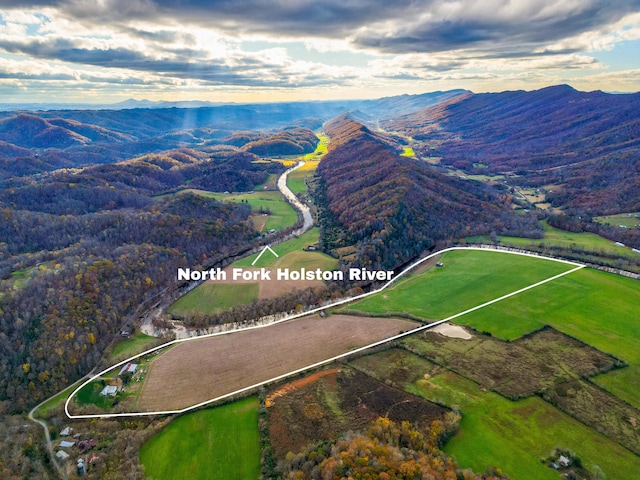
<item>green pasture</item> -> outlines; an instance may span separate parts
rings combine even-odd
[[[321,159],[327,152],[327,147],[330,139],[324,134],[319,134],[318,136],[320,140],[314,152],[301,156],[299,159],[305,161],[305,165],[290,173],[287,178],[287,185],[294,194],[302,193],[307,191],[306,178],[313,176],[318,164]]]
[[[547,324],[604,352],[609,353],[629,363],[629,367],[596,377],[594,381],[615,395],[640,408],[640,319],[640,281],[586,268],[458,318],[456,322],[489,332],[496,337],[511,340]]]
[[[319,240],[319,229],[315,227],[299,236],[291,239],[285,242],[276,245],[271,248],[278,254],[279,258],[277,258],[268,251],[264,253],[254,267],[269,267],[274,266],[279,259],[292,252],[300,251],[304,254],[303,248],[316,244]],[[236,262],[231,266],[235,267],[249,267],[259,254],[259,252]],[[308,252],[311,253],[318,253],[316,252]]]
[[[555,246],[570,249],[572,248],[597,253],[601,251],[610,254],[621,256],[637,256],[638,254],[633,253],[630,249],[618,246],[612,241],[591,233],[574,233],[555,228],[549,225],[545,222],[542,222],[544,233],[544,238],[540,239],[536,239],[504,236],[498,238],[501,244],[508,246],[513,246],[523,248],[539,245],[549,247]],[[466,238],[467,241],[475,243],[492,243],[488,236],[479,236]]]
[[[139,332],[137,332],[129,338],[121,341],[115,345],[112,353],[112,357],[124,356],[129,357],[145,351],[152,346],[154,342],[158,340],[156,337],[149,336]]]
[[[271,212],[265,226],[266,231],[273,229],[278,230],[294,225],[298,219],[297,214],[293,207],[286,201],[280,192],[276,191],[259,191],[253,193],[233,194],[211,193],[208,196],[217,200],[225,202],[233,202],[238,203],[243,202],[248,203],[251,207],[253,212],[257,213],[261,210]]]
[[[179,299],[170,307],[168,312],[179,317],[183,317],[191,313],[212,313],[226,310],[236,306],[248,304],[257,299],[259,294],[259,287],[258,283],[234,284],[210,283],[203,283]]]
[[[430,400],[459,407],[463,413],[460,429],[445,445],[444,450],[456,458],[462,467],[482,471],[488,466],[495,465],[514,479],[521,480],[558,480],[558,473],[541,463],[541,459],[547,457],[556,446],[573,450],[581,459],[584,466],[592,471],[595,465],[599,466],[609,479],[629,478],[629,473],[640,471],[640,458],[608,438],[560,411],[537,396],[515,402],[483,389],[473,382],[451,372],[445,372],[429,379],[420,379],[407,389]]]
[[[415,154],[413,148],[408,146],[404,146],[406,147],[403,147],[403,152],[399,155],[403,156],[408,157],[415,157]]]
[[[140,460],[145,469],[145,476],[157,480],[200,480],[256,479],[260,471],[260,452],[258,422],[258,401],[256,397],[252,397],[219,407],[190,413],[177,418],[158,434],[144,444],[140,452]]]
[[[623,226],[628,228],[632,228],[640,225],[640,212],[634,212],[630,213],[623,213],[612,215],[607,216],[595,217],[594,220],[599,223],[608,224],[615,226]]]
[[[427,319],[442,319],[461,312],[571,269],[573,266],[545,259],[511,254],[493,251],[459,251],[446,252],[441,259],[444,265],[442,268],[434,267],[420,274],[413,274],[402,280],[389,289],[350,305],[347,309],[376,314],[393,313],[408,313]]]

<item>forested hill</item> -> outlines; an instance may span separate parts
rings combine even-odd
[[[466,94],[396,119],[386,124],[387,128],[400,131],[424,143],[431,156],[442,157],[442,162],[469,172],[495,173],[514,172],[523,177],[521,182],[537,186],[554,184],[562,186],[555,197],[548,197],[554,206],[574,208],[593,213],[613,213],[640,210],[640,94],[609,94],[601,92],[579,92],[564,84],[530,92],[518,91],[481,94]]]
[[[494,232],[534,236],[538,234],[534,218],[512,214],[508,199],[480,183],[444,175],[425,163],[397,155],[384,137],[345,115],[326,123],[325,130],[331,138],[329,152],[318,167],[320,183],[316,193],[317,201],[324,210],[322,217],[324,239],[327,247],[336,248],[347,242],[357,246],[357,261],[363,266],[395,268],[441,240]],[[336,234],[336,230],[342,230],[343,235]]]

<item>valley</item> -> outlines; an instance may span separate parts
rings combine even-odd
[[[2,400],[9,419],[45,400],[33,413],[49,425],[52,449],[47,464],[52,476],[73,477],[75,464],[53,456],[60,450],[78,456],[78,443],[68,447],[60,433],[66,425],[78,432],[79,441],[95,440],[97,460],[86,471],[88,478],[231,478],[273,478],[324,464],[347,442],[366,442],[356,435],[395,431],[408,421],[441,450],[431,452],[454,472],[470,468],[490,478],[556,478],[569,472],[579,478],[617,478],[638,468],[637,321],[638,228],[633,222],[634,202],[622,200],[613,208],[609,195],[620,183],[593,190],[600,203],[575,192],[586,171],[619,154],[621,174],[631,175],[634,142],[609,143],[604,149],[608,133],[596,138],[578,129],[567,132],[557,147],[560,157],[584,142],[593,154],[579,162],[553,158],[532,127],[530,140],[504,126],[513,101],[552,119],[554,109],[581,119],[582,110],[557,110],[562,103],[583,93],[559,88],[534,92],[503,92],[500,106],[481,94],[458,92],[373,101],[278,105],[248,106],[240,117],[229,105],[188,111],[4,112],[0,137],[23,157],[6,157],[2,167],[0,270],[0,302],[7,355]],[[177,269],[335,271],[334,280],[239,280],[176,281]],[[580,461],[557,473],[549,452],[558,446]],[[483,119],[510,134],[500,143],[471,118],[493,108]],[[26,126],[44,132],[37,140],[15,134]],[[532,255],[517,255],[488,247],[525,249]],[[585,96],[597,108],[606,108],[598,95]],[[134,374],[122,376],[121,368],[134,362]],[[563,133],[562,118],[546,125]],[[447,249],[484,244],[484,250]],[[100,394],[106,386],[115,388],[114,397]],[[408,272],[413,261],[430,258]],[[427,325],[444,321],[436,333]],[[222,467],[205,468],[206,460]],[[40,458],[49,456],[43,443]]]

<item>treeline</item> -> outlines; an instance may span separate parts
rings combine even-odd
[[[496,468],[489,468],[486,474],[476,474],[469,470],[461,470],[453,458],[439,450],[440,438],[443,433],[443,427],[436,421],[427,429],[423,431],[414,428],[409,422],[395,423],[386,418],[378,418],[366,433],[349,433],[342,438],[313,447],[299,455],[288,455],[286,460],[281,465],[283,479],[341,479],[364,478],[417,480],[422,479],[443,480],[453,479],[476,480],[492,480],[509,479]]]
[[[198,313],[189,314],[181,319],[188,328],[203,328],[220,324],[245,322],[249,319],[255,319],[290,312],[300,312],[312,306],[316,306],[337,296],[340,291],[339,286],[331,284],[327,286],[321,286],[292,291],[277,297],[257,300],[247,305],[237,306],[221,312],[212,314]]]
[[[361,266],[375,268],[395,268],[435,245],[436,241],[490,233],[517,235],[527,237],[540,236],[540,229],[533,215],[516,215],[511,211],[508,198],[478,182],[468,181],[444,175],[424,163],[398,156],[389,145],[362,125],[343,115],[324,127],[331,138],[330,150],[318,167],[320,179],[314,193],[316,204],[327,212],[321,214],[324,241],[336,243],[334,238],[355,243],[357,250],[357,261]],[[337,227],[345,231],[342,235],[330,234]]]
[[[63,170],[41,177],[21,177],[0,182],[3,189],[0,193],[0,203],[11,208],[51,213],[80,215],[105,210],[115,210],[129,208],[148,208],[154,203],[150,196],[185,187],[216,191],[249,191],[266,180],[269,174],[283,171],[284,167],[278,163],[255,163],[257,156],[244,152],[214,152],[205,155],[191,150],[168,152],[162,155],[152,154],[127,162],[89,167],[77,172]]]

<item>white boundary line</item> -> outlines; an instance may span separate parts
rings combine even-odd
[[[415,262],[377,290],[368,292],[357,296],[338,301],[332,304],[310,310],[299,314],[295,314],[267,324],[247,327],[172,341],[158,346],[124,360],[92,376],[73,391],[66,400],[64,409],[67,416],[72,419],[91,418],[106,418],[177,414],[183,413],[203,406],[259,387],[346,357],[353,354],[426,330],[474,311],[579,270],[587,266],[575,262],[532,254],[524,252],[516,252],[474,247],[451,247],[431,254]],[[95,379],[116,368],[140,357],[155,351],[178,343],[262,328],[266,328],[276,324],[313,314],[323,310],[354,301],[376,294],[386,289],[398,279],[405,275],[418,265],[435,256],[454,250],[490,251],[531,257],[577,266],[572,269],[492,300],[444,319],[350,351],[331,358],[289,372],[258,383],[182,409],[150,412],[73,415],[69,413],[69,403],[73,396],[86,385]]]

